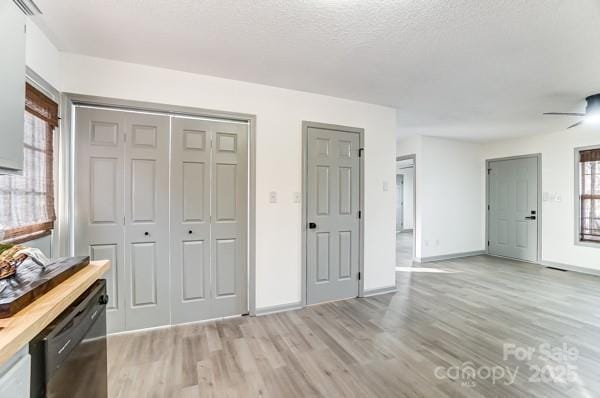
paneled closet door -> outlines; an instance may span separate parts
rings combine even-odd
[[[172,121],[171,190],[171,251],[172,271],[171,284],[172,322],[177,324],[212,318],[210,294],[211,283],[210,262],[211,245],[210,240],[210,200],[211,136],[210,125],[205,121],[194,119],[173,117]]]
[[[246,237],[247,219],[247,132],[248,128],[246,124],[195,119],[172,118],[172,191],[171,195],[172,267],[172,304],[173,324],[246,313],[247,309],[246,289],[247,261]]]
[[[170,120],[168,116],[134,113],[127,113],[125,129],[126,135],[124,186],[125,246],[124,246],[126,279],[128,295],[126,310],[126,329],[130,330],[170,324],[169,281],[169,143]]]
[[[248,125],[239,123],[210,122],[213,152],[211,174],[211,245],[212,249],[211,262],[212,287],[211,294],[213,301],[213,317],[237,315],[247,312],[247,246],[246,242],[247,218],[248,176],[247,151]]]
[[[90,108],[76,108],[76,147],[74,163],[76,167],[75,208],[75,255],[89,255],[92,260],[108,259],[113,264],[106,275],[109,300],[107,308],[107,321],[109,333],[125,330],[125,281],[123,231],[123,192],[124,134],[126,127],[126,113]]]

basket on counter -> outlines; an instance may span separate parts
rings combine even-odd
[[[23,253],[18,253],[25,248],[19,245],[0,244],[0,280],[15,275],[19,266],[26,260],[28,256]]]

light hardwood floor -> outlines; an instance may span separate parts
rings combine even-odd
[[[482,256],[468,258],[428,264],[411,272],[397,272],[398,292],[375,297],[334,302],[294,311],[253,318],[247,317],[176,327],[141,333],[114,336],[109,339],[109,390],[112,397],[392,397],[600,397],[600,277],[548,270],[535,265]],[[574,380],[565,382],[529,379],[536,374],[529,365],[545,368],[544,380],[551,368],[557,377],[566,363],[540,356],[540,344],[579,350],[568,362]],[[503,344],[536,349],[531,358],[521,361],[512,356],[503,360]],[[518,372],[514,383],[507,385],[509,379],[491,381],[486,370],[500,372],[498,367]],[[461,378],[451,371],[469,366],[480,373],[475,379]]]
[[[396,232],[396,267],[408,267],[412,265],[413,257],[413,232]]]

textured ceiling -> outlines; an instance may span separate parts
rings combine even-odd
[[[512,136],[536,134],[563,128],[574,122],[569,118],[543,118],[541,112],[581,110],[584,96],[600,91],[600,0],[176,0],[35,0],[45,14],[35,20],[61,50],[295,89],[397,107],[399,136],[415,133],[484,141]]]

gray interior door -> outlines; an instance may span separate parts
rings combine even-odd
[[[489,188],[488,199],[489,197],[488,224],[489,254],[513,258],[533,262],[537,261],[538,239],[538,161],[536,157],[494,161],[489,163]]]
[[[359,282],[358,278],[359,266],[359,204],[360,164],[358,155],[360,140],[358,133],[312,128],[308,128],[306,153],[307,157],[306,195],[307,205],[306,251],[307,271],[307,303],[312,304],[327,301],[354,297],[358,296]]]
[[[173,323],[179,323],[240,314],[247,312],[247,247],[246,243],[248,175],[247,158],[247,124],[174,117],[172,121],[172,197],[171,216],[172,244],[172,305]]]
[[[76,167],[75,196],[75,224],[74,239],[76,255],[89,255],[92,260],[109,259],[112,265],[105,277],[107,281],[107,292],[110,298],[107,307],[107,324],[109,333],[125,330],[125,301],[124,230],[123,190],[124,140],[126,121],[125,113],[89,108],[77,108],[76,117],[76,147],[74,163]]]
[[[404,230],[403,222],[404,212],[404,176],[400,174],[396,174],[396,179],[396,231],[400,232]]]

